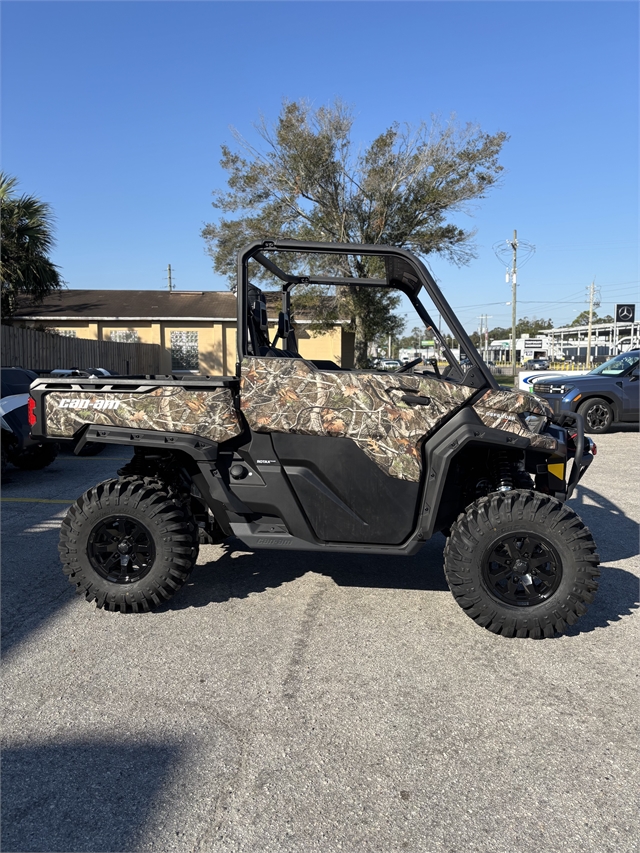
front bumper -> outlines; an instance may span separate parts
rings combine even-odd
[[[553,418],[553,422],[559,426],[566,429],[570,440],[567,445],[567,462],[570,458],[572,462],[566,484],[566,500],[570,499],[577,485],[592,462],[594,457],[593,449],[595,446],[591,439],[585,437],[584,430],[584,420],[581,414],[565,410],[557,413]]]
[[[563,412],[573,411],[569,402],[562,396],[558,394],[543,394],[536,391],[534,395],[542,399],[550,406],[554,413],[554,415],[559,415]]]

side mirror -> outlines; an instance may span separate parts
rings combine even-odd
[[[640,370],[639,368],[635,368],[631,373],[629,377],[632,382],[638,381],[640,377]]]

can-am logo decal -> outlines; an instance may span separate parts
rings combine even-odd
[[[83,409],[111,410],[119,408],[120,400],[103,400],[89,401],[76,398],[64,399],[58,404],[58,408]]]

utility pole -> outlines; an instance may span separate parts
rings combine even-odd
[[[515,383],[516,369],[516,326],[517,322],[516,305],[517,273],[517,249],[518,245],[517,238],[517,231],[514,229],[511,245],[513,254],[512,259],[512,270],[511,274],[512,286],[512,334],[511,349],[512,373]]]
[[[172,281],[172,275],[171,264],[168,264],[167,270],[168,272],[168,289],[170,293],[173,290]]]
[[[477,318],[481,321],[478,327],[478,352],[482,353],[482,357],[487,361],[487,356],[486,349],[487,351],[486,340],[487,326],[489,319],[489,314],[482,314]]]
[[[488,335],[489,331],[488,326],[488,319],[494,315],[485,315],[484,340],[484,359],[486,363],[488,361],[489,351],[489,340]]]
[[[506,274],[506,281],[508,285],[510,278],[512,285],[512,296],[511,300],[512,314],[511,351],[512,372],[515,379],[516,371],[516,325],[517,321],[516,304],[517,282],[517,266],[518,250],[520,250],[520,262],[523,266],[535,251],[535,246],[523,240],[518,241],[517,232],[514,228],[512,240],[501,241],[493,245],[494,252],[500,262],[507,264],[511,254],[511,271],[507,265]]]
[[[588,332],[587,344],[586,363],[587,368],[591,368],[591,349],[592,333],[593,311],[594,307],[598,307],[600,301],[595,301],[595,280],[593,280],[589,288],[589,309]]]

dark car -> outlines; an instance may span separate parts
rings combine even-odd
[[[54,443],[43,443],[30,438],[30,427],[28,407],[30,386],[38,377],[38,373],[18,367],[3,367],[1,371],[0,394],[1,466],[3,474],[8,462],[24,470],[39,470],[52,463],[57,456],[58,445]]]
[[[639,362],[640,350],[634,350],[619,355],[592,370],[587,374],[573,377],[569,375],[545,376],[532,381],[531,389],[534,394],[546,400],[557,414],[561,411],[577,412],[583,415],[585,422],[585,431],[591,433],[606,433],[614,421],[637,422],[639,418],[640,402]]]

